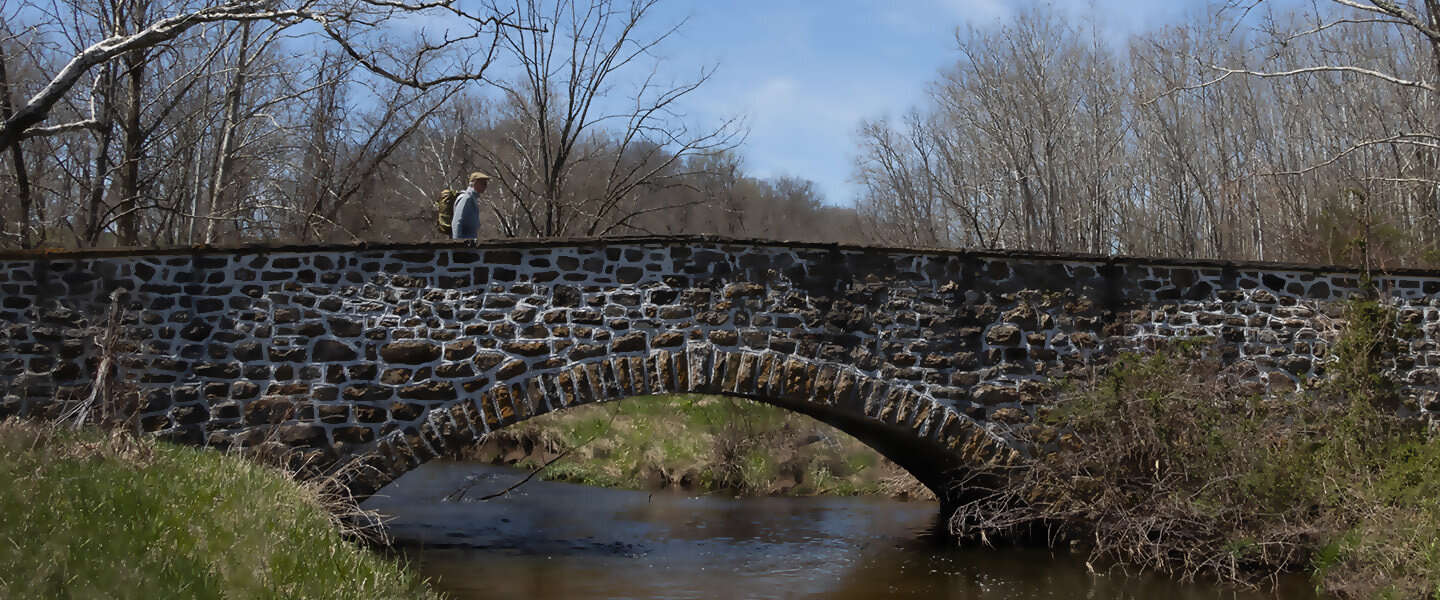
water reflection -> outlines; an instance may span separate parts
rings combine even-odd
[[[1042,551],[958,549],[932,534],[937,510],[934,504],[859,498],[770,498],[738,499],[627,491],[534,481],[507,496],[484,502],[473,499],[505,488],[524,475],[509,469],[464,463],[433,462],[406,475],[364,506],[392,515],[390,530],[422,572],[453,598],[592,599],[661,598],[672,599],[781,598],[1073,599],[1168,598],[1176,600],[1276,598],[1273,594],[1227,591],[1210,586],[1181,584],[1156,576],[1092,575],[1079,560]],[[449,503],[442,499],[468,482],[473,483],[464,500]],[[1313,598],[1301,582],[1283,598]]]

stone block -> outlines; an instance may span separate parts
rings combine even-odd
[[[506,352],[512,354],[527,357],[535,357],[547,355],[552,351],[546,342],[540,341],[511,341],[500,344],[500,348]],[[477,366],[481,358],[477,357]]]
[[[484,351],[476,354],[472,361],[478,370],[483,372],[495,367],[506,360],[506,355],[498,352]]]
[[[244,420],[246,424],[253,425],[281,423],[294,417],[297,410],[297,406],[292,399],[284,396],[266,396],[249,402],[244,405]]]
[[[570,360],[575,361],[579,361],[604,355],[607,351],[604,345],[596,344],[578,344],[570,351],[569,356]]]
[[[509,379],[518,376],[524,373],[528,368],[524,360],[512,359],[507,361],[496,371],[495,376],[500,380]]]
[[[437,344],[425,341],[413,340],[394,342],[380,347],[380,356],[389,363],[416,365],[432,362],[440,358],[442,354],[442,348]]]
[[[826,366],[819,369],[814,384],[813,401],[819,404],[834,405],[836,402],[835,394],[837,378],[839,374],[839,370],[833,366]]]
[[[380,377],[380,382],[389,385],[399,385],[409,382],[414,372],[413,370],[404,368],[391,368],[383,371]]]
[[[467,359],[473,356],[477,350],[476,342],[472,339],[463,339],[446,345],[444,351],[444,358],[448,361],[458,361]]]
[[[410,400],[448,401],[457,399],[456,391],[452,383],[447,381],[426,381],[426,382],[405,386],[398,389],[396,393],[399,398]]]
[[[645,350],[646,344],[646,335],[642,332],[631,332],[614,338],[610,345],[613,352],[633,352]]]
[[[717,371],[711,376],[719,382],[718,391],[725,392],[732,392],[736,391],[739,375],[738,371],[743,357],[738,353],[723,352],[717,353],[716,364]]]
[[[358,353],[350,346],[340,341],[325,339],[316,342],[311,353],[311,361],[316,362],[343,362],[358,359]]]
[[[988,343],[992,345],[1003,346],[1009,346],[1014,345],[1020,342],[1022,334],[1021,329],[1015,325],[1005,324],[1001,324],[993,327],[986,333],[985,338]]]
[[[342,427],[336,428],[333,432],[334,438],[336,442],[355,444],[366,444],[373,441],[376,438],[374,430],[369,427],[355,425],[357,426]]]
[[[241,373],[241,368],[239,364],[228,362],[221,363],[211,362],[203,362],[195,365],[193,372],[197,375],[203,377],[209,377],[223,379],[235,379],[239,377]]]
[[[675,391],[675,380],[671,362],[671,351],[654,351],[647,363],[647,385],[651,393],[669,393]]]

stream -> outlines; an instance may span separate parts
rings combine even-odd
[[[959,548],[936,533],[937,505],[866,497],[739,498],[611,489],[533,480],[508,494],[488,501],[478,500],[524,479],[525,471],[473,463],[432,461],[402,477],[362,505],[389,517],[388,529],[404,557],[439,589],[453,599],[652,599],[808,598],[840,600],[882,598],[969,599],[1167,599],[1299,600],[1317,597],[1299,576],[1276,593],[1226,589],[1212,584],[1177,582],[1160,576],[1109,569],[1093,574],[1081,558],[1043,550]],[[466,487],[461,500],[447,500],[445,496]]]

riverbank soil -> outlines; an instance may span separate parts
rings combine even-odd
[[[539,475],[545,479],[633,489],[680,489],[699,492],[723,492],[747,496],[786,495],[879,495],[905,499],[933,499],[933,494],[905,471],[850,436],[809,417],[758,402],[730,397],[694,395],[665,395],[632,398],[609,404],[578,407],[544,415],[493,433],[452,458],[535,469],[550,463]]]
[[[342,538],[334,518],[311,487],[294,482],[282,472],[213,450],[178,447],[123,433],[10,420],[0,421],[0,536],[0,598],[305,598],[309,599],[394,598],[436,598],[413,573]]]

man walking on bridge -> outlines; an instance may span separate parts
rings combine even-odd
[[[470,174],[468,179],[469,185],[466,190],[456,197],[453,212],[451,231],[453,239],[474,239],[478,237],[479,215],[479,196],[487,187],[489,176],[478,171]]]

